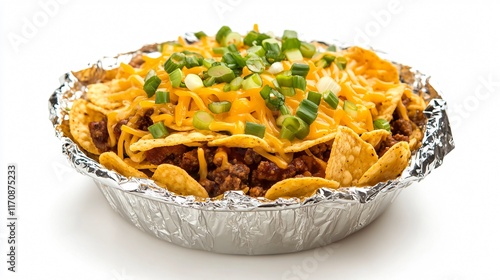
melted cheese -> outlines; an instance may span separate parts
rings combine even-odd
[[[205,180],[207,175],[207,163],[205,158],[204,151],[203,149],[199,147],[197,150],[197,153],[199,165],[199,169],[200,181],[203,180]]]

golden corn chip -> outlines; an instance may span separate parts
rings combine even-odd
[[[89,127],[89,122],[100,121],[104,118],[104,115],[99,112],[92,110],[87,107],[88,102],[83,99],[78,99],[74,101],[70,111],[70,130],[71,134],[81,147],[87,151],[93,154],[99,155],[100,153],[96,146],[94,144],[91,137]]]
[[[291,178],[280,181],[276,183],[266,192],[265,197],[272,200],[282,197],[295,197],[299,198],[312,195],[316,190],[322,187],[330,188],[335,189],[339,187],[339,183],[335,181],[317,177],[302,177],[300,178]]]
[[[94,104],[102,108],[109,109],[115,109],[123,106],[122,101],[112,100],[108,97],[112,94],[110,87],[109,83],[104,83],[90,84],[87,90],[86,97]]]
[[[134,168],[125,162],[117,155],[113,152],[104,152],[99,157],[99,162],[108,169],[113,170],[127,177],[131,177],[148,178],[146,174]]]
[[[224,137],[217,139],[212,140],[206,145],[211,146],[237,147],[242,148],[254,148],[259,147],[263,149],[268,152],[274,152],[274,149],[263,139],[256,136],[245,134],[235,134],[235,135]]]
[[[358,185],[362,186],[369,185],[374,185],[379,182],[383,182],[388,180],[395,179],[408,165],[411,154],[408,142],[402,141],[392,146],[373,166],[368,169],[358,181]]]
[[[314,146],[318,144],[327,142],[335,138],[336,132],[332,132],[316,139],[301,141],[297,141],[297,143],[293,143],[292,145],[285,148],[284,151],[285,153],[298,152],[303,151]]]
[[[193,195],[198,197],[207,198],[208,194],[206,190],[194,179],[183,169],[174,165],[168,164],[160,164],[152,176],[152,179],[159,183],[164,185],[168,190],[181,195]]]
[[[195,142],[206,142],[216,138],[217,136],[214,134],[205,134],[195,131],[190,132],[181,132],[173,133],[164,138],[154,139],[150,139],[149,134],[145,136],[138,141],[130,145],[130,150],[134,152],[141,151],[145,151],[150,150],[154,148],[168,146],[173,146],[183,144],[187,144]]]
[[[363,140],[349,127],[339,127],[335,138],[333,142],[330,156],[325,173],[325,178],[328,179],[338,181],[341,186],[348,186],[355,185],[359,179],[371,166],[377,162],[378,158],[377,154],[373,146]]]
[[[390,122],[393,118],[393,114],[398,105],[398,103],[401,99],[404,92],[407,86],[406,84],[400,84],[398,85],[393,87],[387,90],[386,95],[387,96],[386,100],[381,103],[381,105],[377,106],[378,112],[378,117],[376,118],[382,118]]]
[[[381,129],[371,131],[362,133],[361,138],[361,139],[370,144],[375,148],[373,149],[378,149],[380,143],[387,137],[391,135],[389,131]]]

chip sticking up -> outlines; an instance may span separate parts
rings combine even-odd
[[[363,140],[349,127],[339,127],[335,138],[333,142],[330,156],[325,173],[327,179],[334,180],[340,183],[341,187],[356,185],[358,180],[371,166],[377,162],[378,158],[377,154],[373,146]]]
[[[152,179],[159,183],[164,185],[168,190],[177,194],[184,195],[192,195],[203,198],[208,198],[208,194],[206,190],[194,179],[183,169],[174,165],[168,164],[160,164],[152,176]]]
[[[148,178],[146,174],[134,168],[125,162],[117,155],[113,152],[104,152],[99,157],[99,161],[102,165],[111,170],[114,170],[119,173],[127,177],[131,177]]]
[[[105,116],[99,112],[95,111],[91,109],[87,106],[88,102],[83,99],[76,99],[73,104],[70,111],[70,131],[74,138],[78,143],[82,147],[87,151],[93,154],[99,155],[100,152],[93,142],[91,136],[89,127],[89,123],[92,122],[101,121]]]
[[[284,198],[295,197],[299,198],[303,197],[310,196],[319,188],[324,187],[333,189],[337,189],[339,186],[338,182],[317,177],[303,177],[299,178],[291,178],[280,181],[276,183],[266,192],[265,197],[268,199],[273,200],[277,199],[281,197]]]
[[[362,133],[361,138],[361,139],[370,144],[377,150],[381,142],[386,138],[392,134],[388,131],[383,129],[378,129],[371,131]]]
[[[141,151],[145,151],[150,150],[154,148],[168,146],[173,146],[183,144],[187,144],[197,142],[206,142],[217,138],[216,134],[205,134],[195,131],[190,132],[181,132],[173,133],[164,138],[155,139],[151,139],[149,134],[145,136],[138,141],[130,145],[130,150],[134,152]]]
[[[410,148],[408,143],[404,141],[401,141],[392,146],[373,166],[368,169],[358,181],[358,185],[362,186],[369,185],[374,185],[379,182],[383,182],[388,180],[395,179],[408,165],[411,154]]]

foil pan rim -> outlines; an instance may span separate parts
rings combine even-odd
[[[60,85],[49,98],[49,118],[53,125],[56,136],[62,143],[62,152],[67,158],[69,162],[78,172],[124,192],[159,201],[172,205],[197,209],[223,212],[228,211],[277,211],[309,206],[314,204],[331,202],[339,204],[352,203],[367,203],[375,199],[381,193],[404,188],[415,182],[421,181],[425,177],[433,170],[441,165],[444,157],[455,147],[446,111],[446,102],[436,90],[433,96],[424,112],[428,120],[425,126],[422,145],[412,157],[409,165],[398,178],[386,182],[382,182],[368,188],[350,187],[334,190],[323,188],[319,189],[313,196],[300,200],[296,198],[271,200],[263,198],[255,198],[245,195],[240,191],[230,191],[225,193],[223,198],[219,200],[209,199],[203,201],[191,196],[185,196],[177,195],[156,185],[152,179],[127,178],[112,170],[107,169],[85,154],[74,141],[65,135],[59,127],[64,120],[64,113],[71,105],[71,100],[66,97],[68,91],[73,99],[82,95],[86,88],[84,84],[78,80],[71,71],[60,77]],[[120,62],[129,61],[131,57],[137,51],[122,54],[112,57],[103,57],[95,63],[89,63],[88,68],[93,70],[92,77],[98,77],[103,71],[117,66]],[[413,74],[414,81],[410,84],[414,91],[429,91],[428,86],[434,90],[430,84],[430,77],[414,69],[409,68]],[[396,63],[401,68],[406,66]]]

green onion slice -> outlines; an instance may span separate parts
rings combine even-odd
[[[283,37],[282,35],[282,40],[285,40],[291,38],[297,38],[298,36],[296,31],[290,30],[284,30]]]
[[[383,119],[378,119],[373,122],[373,124],[375,129],[381,129],[386,130],[390,132],[391,130],[390,124],[387,120]]]
[[[181,86],[181,85],[183,74],[181,70],[181,69],[178,68],[169,73],[169,75],[170,81],[173,87],[177,88]]]
[[[259,137],[259,138],[263,138],[265,134],[265,129],[267,128],[263,125],[256,123],[247,121],[245,125],[245,134],[253,135]]]
[[[260,57],[264,57],[266,52],[262,46],[251,46],[247,51],[248,54],[252,54],[251,53],[255,54]]]
[[[312,91],[309,91],[307,97],[307,99],[311,101],[317,105],[318,107],[321,101],[322,97],[322,95],[320,93]]]
[[[156,90],[155,103],[156,104],[162,104],[169,103],[170,101],[170,99],[169,92],[165,90],[158,90],[157,92]]]
[[[302,140],[303,139],[307,137],[310,131],[309,125],[303,120],[299,118],[298,118],[300,125],[295,135],[295,137]]]
[[[148,127],[149,132],[150,132],[155,139],[167,137],[165,136],[169,135],[169,133],[163,122],[158,122]]]
[[[292,62],[297,61],[302,61],[303,59],[303,57],[298,47],[293,49],[288,49],[285,51],[284,52],[287,59]]]
[[[232,32],[231,28],[227,26],[222,26],[218,31],[216,35],[216,40],[221,46],[224,39],[228,34]]]
[[[300,103],[297,109],[296,114],[296,115],[304,121],[309,125],[317,118],[318,112],[318,105],[317,105],[313,102],[307,99],[303,99]]]
[[[308,64],[300,63],[293,63],[291,69],[292,76],[293,75],[297,75],[301,76],[306,77],[310,69],[309,65]]]
[[[239,76],[235,78],[230,82],[230,90],[235,91],[241,88],[243,82],[243,78]]]
[[[255,73],[247,77],[243,80],[242,85],[243,90],[248,90],[254,88],[258,88],[262,87],[262,80],[259,74]]]
[[[218,114],[228,112],[231,108],[231,102],[227,101],[221,101],[219,102],[213,102],[208,104],[208,107],[211,112],[215,114]]]
[[[310,58],[314,57],[313,56],[316,52],[316,48],[313,44],[306,42],[302,41],[300,47],[300,51],[303,57]]]
[[[195,35],[197,39],[200,39],[207,36],[203,31],[200,31],[193,34]]]
[[[264,62],[261,57],[257,56],[256,54],[250,53],[247,56],[246,65],[250,71],[254,72],[255,73],[261,73],[265,70],[265,66]]]
[[[223,43],[220,45],[228,46],[233,44],[233,45],[237,46],[241,45],[243,40],[241,35],[239,33],[235,32],[231,32],[227,34],[223,40]]]
[[[235,74],[231,69],[224,65],[219,65],[215,66],[212,66],[212,67],[208,69],[208,75],[215,78],[217,82],[227,82],[227,83],[231,81],[235,78]]]
[[[348,100],[345,100],[344,102],[343,109],[347,114],[353,118],[356,118],[358,113],[356,104]]]
[[[146,76],[144,82],[143,90],[145,91],[148,97],[148,98],[153,96],[161,82],[161,79],[157,76],[155,71],[154,70],[150,70]]]
[[[336,109],[338,105],[339,101],[338,97],[330,90],[323,92],[323,98],[326,103],[331,107],[334,109]]]
[[[346,67],[347,63],[347,59],[344,57],[337,57],[335,60],[335,64],[337,65],[340,70],[344,70]]]
[[[181,69],[185,66],[186,62],[186,57],[184,53],[176,52],[177,53],[173,53],[165,63],[164,66],[165,71],[168,73],[170,73],[176,69],[180,68]]]
[[[212,122],[214,119],[214,117],[210,114],[208,112],[202,111],[198,111],[194,114],[193,119],[193,125],[196,129],[203,130],[209,130],[209,127]]]
[[[296,134],[300,127],[300,123],[298,118],[294,116],[288,116],[283,119],[283,120],[281,124],[280,138],[285,139],[287,139],[291,141],[294,139]]]

